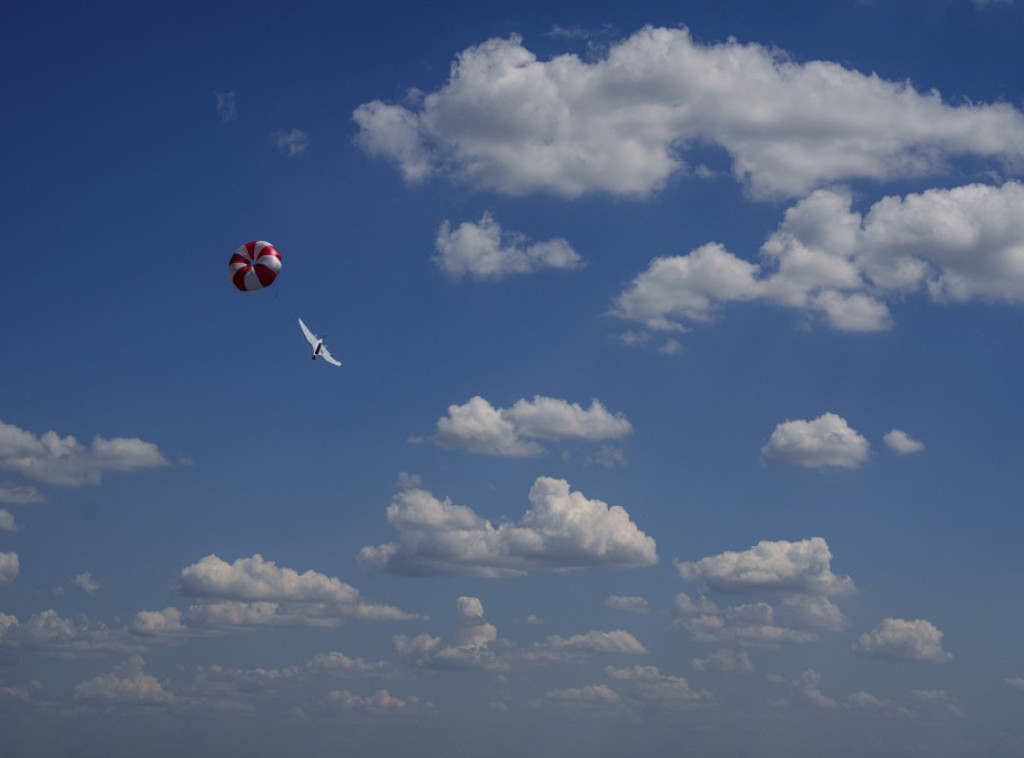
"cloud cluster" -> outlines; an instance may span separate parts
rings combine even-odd
[[[215,555],[210,555],[181,570],[177,588],[180,595],[198,599],[183,613],[173,606],[160,611],[142,611],[136,614],[131,628],[134,633],[148,637],[174,637],[191,634],[210,634],[265,627],[334,627],[350,619],[367,620],[410,620],[418,617],[392,606],[369,603],[361,597],[359,590],[337,579],[311,570],[301,573],[293,569],[280,567],[256,554],[229,563]]]
[[[531,400],[520,399],[510,408],[496,408],[480,396],[473,397],[466,404],[449,406],[448,415],[437,420],[437,432],[433,440],[443,447],[500,456],[525,457],[541,455],[546,450],[537,440],[557,441],[571,439],[579,439],[593,441],[622,438],[632,433],[632,426],[622,413],[611,414],[596,398],[586,410],[577,403],[538,395]]]
[[[845,419],[833,413],[826,413],[811,421],[801,420],[786,421],[777,425],[769,441],[761,450],[761,458],[765,463],[799,465],[812,468],[831,467],[855,468],[868,458],[870,446],[867,440],[849,426]]]
[[[497,279],[507,275],[531,273],[546,268],[574,269],[583,266],[582,259],[566,240],[558,237],[545,242],[531,243],[523,234],[504,232],[491,213],[485,212],[479,222],[464,222],[453,230],[448,220],[443,221],[436,236],[434,263],[453,279],[468,275],[481,279],[486,278]]]
[[[775,604],[759,601],[723,607],[703,596],[696,602],[683,592],[674,598],[680,616],[676,623],[690,633],[696,640],[731,647],[775,647],[784,643],[805,643],[817,641],[821,633],[841,631],[849,622],[829,597],[856,591],[851,579],[837,575],[831,571],[831,553],[824,539],[816,537],[798,542],[780,541],[764,541],[743,552],[730,551],[693,562],[676,562],[680,577],[690,581],[701,580],[709,591],[724,594],[763,594],[779,598]],[[745,668],[731,653],[720,653],[700,665]]]
[[[1008,182],[1000,186],[977,184],[881,199],[864,216],[853,210],[851,193],[838,189],[818,190],[786,211],[784,220],[761,248],[761,263],[755,264],[738,257],[712,242],[685,255],[656,258],[614,301],[613,314],[656,330],[683,330],[685,322],[708,322],[722,304],[756,300],[799,310],[841,331],[876,331],[891,328],[892,320],[887,301],[920,291],[938,303],[962,303],[978,300],[1024,303],[1024,184]]]
[[[135,654],[124,663],[118,666],[110,673],[80,683],[74,690],[74,700],[79,701],[102,701],[108,703],[131,704],[158,704],[174,702],[175,696],[166,690],[156,678],[144,673],[144,662],[141,655]]]
[[[165,466],[170,464],[160,453],[156,445],[137,438],[114,438],[109,440],[97,435],[88,447],[81,445],[72,435],[62,438],[53,430],[39,436],[0,421],[0,468],[16,471],[27,478],[54,485],[75,486],[100,483],[103,471],[131,471],[136,469]]]
[[[0,649],[22,653],[46,655],[69,659],[113,653],[135,653],[141,646],[138,639],[125,629],[109,627],[101,622],[82,617],[73,620],[62,618],[52,609],[33,614],[23,623],[14,616],[0,613]]]
[[[395,635],[392,642],[399,656],[414,666],[422,668],[449,669],[505,670],[522,663],[547,663],[580,664],[588,662],[596,655],[645,655],[649,652],[634,636],[625,630],[591,631],[566,638],[554,635],[523,649],[506,640],[499,638],[497,628],[485,620],[482,603],[475,597],[460,597],[457,601],[457,622],[451,637],[446,639],[425,634],[415,636]]]
[[[645,28],[609,47],[603,58],[588,63],[571,54],[540,62],[518,36],[490,40],[459,53],[446,84],[407,107],[376,100],[359,106],[352,115],[361,129],[356,140],[369,152],[395,162],[407,181],[420,181],[433,174],[446,174],[480,188],[511,194],[546,191],[572,198],[590,192],[640,196],[662,187],[675,174],[702,173],[686,165],[686,149],[717,144],[730,155],[733,175],[758,196],[800,196],[821,185],[858,178],[885,180],[940,171],[951,156],[963,155],[1012,160],[1024,156],[1024,117],[1008,104],[949,106],[936,92],[920,93],[904,82],[892,82],[823,61],[799,63],[770,48],[734,41],[708,45],[695,42],[686,29]]]
[[[953,656],[942,648],[943,633],[936,628],[931,622],[920,619],[910,621],[892,618],[886,618],[872,631],[861,635],[852,647],[853,651],[868,656],[892,659],[939,663],[951,661]]]
[[[400,542],[362,548],[358,557],[360,562],[388,572],[405,575],[445,574],[502,577],[522,575],[530,571],[594,568],[625,568],[651,565],[657,562],[655,541],[637,528],[624,508],[589,499],[577,491],[571,491],[567,481],[540,476],[529,491],[530,508],[517,523],[505,522],[496,527],[468,507],[439,500],[426,489],[409,489],[398,493],[386,512],[388,522],[400,533]]]

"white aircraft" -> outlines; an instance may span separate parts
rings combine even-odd
[[[326,361],[336,366],[343,365],[331,355],[324,343],[324,338],[318,338],[312,333],[300,318],[298,321],[306,340],[312,348],[312,359],[315,360],[318,356],[322,357]]]

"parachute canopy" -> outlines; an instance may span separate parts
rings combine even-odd
[[[229,275],[236,288],[242,291],[257,290],[268,286],[274,282],[281,268],[281,254],[267,241],[254,241],[239,247],[232,256],[229,263]]]

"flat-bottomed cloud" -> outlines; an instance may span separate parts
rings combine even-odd
[[[505,522],[496,527],[466,506],[452,504],[449,500],[441,501],[422,488],[400,491],[387,509],[388,522],[400,533],[400,542],[362,548],[359,554],[360,562],[391,573],[410,575],[454,574],[496,577],[524,575],[530,571],[596,568],[629,568],[656,564],[655,541],[637,528],[624,508],[589,499],[577,491],[571,491],[567,481],[548,477],[537,478],[529,493],[530,508],[518,523]]]

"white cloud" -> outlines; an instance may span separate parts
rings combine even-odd
[[[658,701],[662,703],[691,704],[712,699],[711,692],[693,689],[685,678],[662,674],[655,666],[635,666],[623,668],[606,667],[605,671],[608,677],[616,681],[632,683],[638,696],[645,701]]]
[[[570,439],[581,439],[591,441],[625,437],[633,432],[632,426],[623,413],[611,414],[596,398],[586,410],[577,403],[537,395],[532,400],[520,399],[510,408],[496,409],[484,398],[476,396],[463,405],[453,405],[448,408],[448,416],[438,419],[434,441],[443,447],[467,450],[471,452],[514,457],[527,457],[541,455],[546,449],[536,439],[555,441]]]
[[[161,611],[141,611],[137,613],[131,626],[131,631],[137,634],[145,636],[169,636],[174,637],[188,633],[188,628],[185,624],[182,614],[177,608],[168,607]]]
[[[852,209],[852,195],[844,189],[820,189],[787,210],[781,224],[762,246],[760,265],[743,260],[712,242],[685,255],[657,258],[614,301],[613,314],[659,330],[682,330],[682,321],[707,322],[724,303],[756,300],[796,309],[825,321],[831,328],[842,331],[878,331],[892,327],[887,301],[920,291],[939,304],[979,300],[1024,303],[1024,184],[1011,181],[998,186],[977,184],[882,199],[863,216]]]
[[[234,90],[227,92],[219,92],[215,93],[217,114],[225,124],[237,119],[237,110]]]
[[[514,457],[527,457],[543,454],[544,448],[538,443],[520,439],[512,422],[504,417],[500,409],[496,409],[482,397],[475,396],[462,406],[453,405],[448,408],[448,416],[437,420],[438,431],[433,440],[443,447],[464,449],[472,452]]]
[[[48,431],[40,437],[9,424],[0,421],[0,468],[16,471],[31,479],[57,485],[74,486],[100,483],[103,471],[130,471],[140,468],[165,466],[170,464],[160,453],[156,445],[137,438],[115,438],[107,440],[97,434],[89,448],[79,444],[73,435],[61,438],[53,431]]]
[[[622,506],[611,506],[572,491],[567,481],[542,476],[536,480],[529,493],[530,508],[518,523],[503,522],[496,528],[468,507],[439,500],[426,490],[414,489],[399,492],[386,512],[389,523],[400,532],[400,542],[362,548],[359,554],[360,562],[393,573],[409,575],[452,574],[497,577],[522,575],[532,570],[557,570],[591,568],[624,568],[651,565],[657,562],[654,540],[639,530]]]
[[[280,130],[273,132],[271,136],[278,151],[290,158],[302,156],[308,148],[310,141],[308,135],[297,128],[288,131]]]
[[[1024,677],[1013,677],[1011,678],[1005,678],[1004,681],[1005,685],[1011,689],[1024,691]]]
[[[34,614],[22,624],[16,617],[0,615],[0,650],[6,649],[28,653],[34,653],[65,658],[74,658],[114,652],[129,653],[135,652],[140,647],[139,641],[126,630],[111,628],[100,622],[81,617],[74,620],[61,618],[53,609]]]
[[[828,596],[855,592],[853,582],[847,577],[836,576],[830,569],[831,555],[827,544],[821,537],[797,542],[763,542],[742,553],[731,551],[692,562],[676,562],[681,578],[688,580],[702,579],[710,591],[725,593],[764,593],[780,596],[777,607],[762,601],[722,607],[702,596],[697,603],[683,592],[674,598],[679,615],[674,625],[686,629],[696,641],[713,643],[721,646],[775,648],[782,644],[801,644],[819,641],[821,633],[842,631],[849,622]],[[744,671],[750,660],[735,661],[730,650],[724,650],[706,660],[694,659],[694,666],[726,670],[733,665]]]
[[[889,448],[902,455],[921,451],[925,449],[924,444],[919,441],[913,439],[903,431],[897,429],[893,429],[884,436],[884,442]]]
[[[256,555],[229,563],[215,555],[209,555],[181,571],[178,587],[179,594],[200,598],[200,602],[188,609],[184,616],[187,628],[200,630],[268,626],[335,626],[348,619],[375,620],[410,620],[418,617],[391,606],[369,603],[360,596],[359,590],[335,578],[309,570],[301,574],[293,569],[281,567]],[[181,626],[181,615],[168,608],[163,612],[150,612],[136,617],[136,631],[146,634],[167,634]]]
[[[393,641],[397,654],[416,667],[442,669],[508,670],[518,663],[555,663],[576,664],[588,662],[594,655],[645,655],[648,651],[634,636],[625,630],[593,631],[565,638],[554,635],[523,650],[505,639],[499,639],[497,628],[485,620],[481,600],[473,597],[459,597],[456,604],[458,614],[455,628],[450,638],[446,639],[425,634],[415,636],[395,635]]]
[[[77,575],[72,579],[71,583],[77,586],[88,594],[93,594],[102,586],[96,581],[95,581],[90,572],[84,572]]]
[[[851,593],[856,589],[850,577],[839,577],[831,571],[830,564],[832,555],[825,540],[820,536],[796,542],[784,541],[763,541],[743,552],[729,551],[694,562],[676,562],[681,578],[688,580],[704,579],[711,590],[726,593],[764,592],[826,596]]]
[[[856,692],[847,697],[844,707],[870,713],[874,713],[933,724],[944,722],[963,716],[963,711],[957,699],[943,690],[911,690],[910,692],[894,700],[880,698],[863,691]]]
[[[640,322],[652,329],[684,331],[684,327],[673,318],[681,317],[694,321],[707,322],[720,302],[752,300],[760,296],[761,288],[756,278],[758,269],[756,265],[741,260],[728,252],[718,243],[708,243],[686,256],[662,257],[653,260],[646,271],[640,274],[626,291],[616,298],[613,314]]]
[[[772,464],[789,464],[815,468],[830,466],[855,468],[867,459],[870,446],[867,440],[850,427],[843,418],[833,413],[826,413],[811,421],[802,420],[788,421],[777,425],[769,441],[761,450],[762,461]]]
[[[0,531],[19,531],[22,527],[16,523],[14,518],[10,511],[5,508],[0,508]]]
[[[719,645],[766,648],[776,648],[782,644],[802,644],[819,641],[818,630],[788,627],[776,620],[775,609],[769,603],[761,602],[721,607],[704,600],[698,613],[693,613],[682,610],[677,625],[687,630],[695,640]]]
[[[74,693],[75,700],[86,700],[123,703],[149,704],[168,703],[175,701],[174,695],[164,689],[163,685],[154,677],[144,673],[144,662],[141,656],[136,654],[127,661],[114,669],[111,673],[85,681],[76,686]]]
[[[645,598],[636,596],[618,596],[614,595],[608,597],[604,602],[605,607],[642,615],[649,615],[652,611],[650,604]]]
[[[617,693],[606,685],[600,684],[596,685],[585,685],[579,688],[571,688],[549,691],[544,696],[546,701],[563,704],[594,706],[617,706],[621,704],[621,699]]]
[[[734,176],[758,196],[803,195],[817,186],[855,178],[882,180],[943,172],[950,157],[965,155],[1012,160],[1024,156],[1024,117],[1008,104],[949,106],[936,92],[918,93],[907,82],[891,82],[823,61],[799,63],[770,48],[735,41],[706,45],[694,42],[686,29],[646,28],[609,47],[605,56],[589,64],[570,54],[540,62],[518,37],[492,39],[460,53],[444,86],[407,107],[375,101],[359,106],[353,115],[361,130],[356,140],[369,152],[393,160],[408,181],[419,181],[432,174],[445,174],[478,187],[511,194],[544,191],[572,197],[591,192],[640,196],[663,187],[671,176],[690,172],[685,154],[689,145],[716,144],[728,151]]]
[[[20,569],[18,554],[15,552],[0,552],[0,585],[13,583],[19,573]]]
[[[430,711],[434,706],[428,702],[421,702],[415,695],[403,699],[392,696],[387,689],[381,688],[371,695],[365,696],[354,694],[347,690],[336,690],[329,692],[321,702],[321,706],[329,711],[337,709],[358,711],[372,716],[425,711]]]
[[[802,701],[814,707],[821,708],[833,708],[837,706],[836,701],[824,695],[819,688],[821,673],[813,669],[809,669],[790,684]]]
[[[557,636],[549,636],[544,643],[537,643],[525,652],[527,660],[542,661],[577,662],[596,654],[635,655],[644,655],[649,652],[632,634],[625,630],[593,631],[564,638]]]
[[[691,662],[694,668],[700,671],[708,670],[728,673],[741,672],[752,672],[754,668],[748,654],[745,650],[735,650],[731,648],[719,648],[710,653],[706,658],[694,658]]]
[[[928,621],[919,619],[911,621],[886,617],[872,632],[862,634],[852,647],[854,652],[874,657],[941,663],[952,660],[953,656],[942,649],[943,633]]]
[[[582,259],[566,240],[558,237],[545,242],[531,243],[523,234],[503,232],[499,224],[489,212],[485,212],[479,223],[463,222],[454,231],[446,219],[440,226],[435,244],[436,253],[432,259],[438,267],[453,278],[469,275],[479,278],[500,278],[507,275],[531,273],[546,268],[576,269],[583,265]]]

